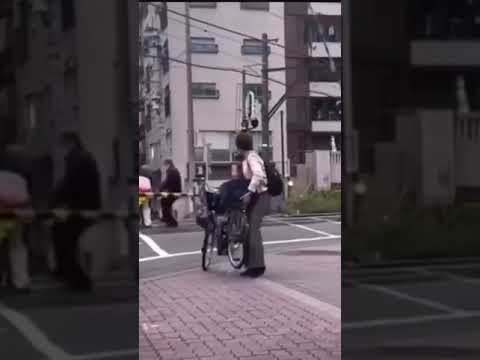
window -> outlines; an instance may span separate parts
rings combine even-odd
[[[192,86],[192,97],[196,99],[218,99],[220,96],[219,90],[216,89],[216,84],[214,83],[193,83]]]
[[[262,41],[253,39],[243,39],[243,44],[241,48],[241,53],[244,55],[262,55],[263,53],[263,45]],[[268,47],[268,53],[270,53],[270,47]]]
[[[334,59],[335,68],[335,72],[332,72],[332,69],[330,67],[330,59],[326,58],[317,59],[312,60],[309,65],[309,82],[332,82],[339,81],[341,77],[342,69],[342,64],[341,59],[338,58]]]
[[[190,8],[216,8],[217,6],[217,2],[190,2],[189,5]]]
[[[218,45],[214,43],[216,42],[214,38],[199,37],[191,37],[191,49],[192,53],[214,53],[214,54],[218,53]]]
[[[256,10],[269,11],[269,2],[240,2],[240,8],[246,10]]]
[[[203,162],[204,160],[204,148],[202,147],[196,147],[195,150],[195,161],[198,162]]]
[[[165,89],[164,98],[165,96],[164,100],[165,116],[166,117],[170,116],[171,112],[170,95],[170,90],[168,84]]]
[[[341,120],[341,98],[310,98],[311,106],[311,119],[314,121],[337,121]]]
[[[323,42],[325,36],[325,40],[329,42],[341,42],[341,22],[342,24],[341,16],[331,15],[316,15],[314,16],[309,16],[305,23],[305,39],[306,43],[319,42]]]
[[[335,41],[336,37],[336,33],[334,25],[330,25],[328,28],[327,36],[327,40],[330,41]]]
[[[226,180],[231,178],[232,177],[232,173],[231,164],[212,164],[211,166],[211,170],[209,178],[212,180]]]
[[[63,0],[61,1],[62,11],[62,25],[63,31],[67,31],[75,27],[75,5],[74,0]]]
[[[233,146],[232,134],[228,132],[207,132],[203,134],[203,141],[205,145],[209,144],[210,148],[209,154],[209,158],[212,163],[217,162],[223,163],[232,161],[231,155]]]

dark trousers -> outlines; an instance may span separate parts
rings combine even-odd
[[[249,223],[248,244],[246,250],[246,269],[252,269],[265,268],[263,240],[261,232],[261,227],[264,216],[268,215],[270,200],[269,193],[265,192],[261,194],[255,194],[247,210],[247,214]]]
[[[91,221],[77,218],[71,218],[66,221],[55,224],[54,231],[54,242],[57,264],[58,275],[70,285],[76,288],[90,288],[91,284],[90,280],[81,267],[78,260],[78,243],[81,235],[92,223]]]
[[[178,225],[178,224],[172,213],[172,207],[175,201],[177,200],[176,197],[170,196],[169,197],[163,198],[161,200],[161,204],[163,217],[163,221],[168,225]]]

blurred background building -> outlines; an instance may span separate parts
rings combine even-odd
[[[351,192],[353,183],[363,182],[366,189],[363,203],[369,210],[363,212],[357,207],[358,220],[367,221],[361,215],[376,215],[375,221],[393,211],[395,207],[404,202],[422,206],[446,206],[461,202],[478,200],[480,193],[480,174],[476,158],[480,152],[480,130],[479,99],[480,2],[472,0],[450,1],[436,0],[414,1],[387,1],[368,0],[360,1],[344,1],[344,28],[345,54],[344,92],[345,96],[345,149],[349,155],[345,162],[350,171],[346,190]],[[352,208],[353,195],[347,208]]]
[[[138,141],[136,137],[138,127],[132,99],[137,99],[136,91],[131,91],[130,82],[136,83],[136,62],[134,69],[129,64],[137,44],[127,40],[135,38],[133,28],[138,15],[137,8],[129,5],[127,1],[108,0],[99,2],[89,2],[69,0],[14,0],[2,2],[0,6],[0,55],[2,59],[2,72],[0,77],[1,125],[2,142],[19,144],[35,157],[49,156],[54,159],[54,176],[57,181],[62,176],[64,160],[56,145],[60,134],[65,131],[72,131],[79,134],[86,147],[96,158],[101,175],[102,198],[105,209],[127,209],[128,205],[136,204],[137,180],[137,163],[136,149]]]

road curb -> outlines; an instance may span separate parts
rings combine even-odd
[[[401,267],[423,266],[436,265],[466,264],[480,264],[480,257],[470,257],[466,258],[440,258],[436,259],[414,260],[397,260],[393,261],[373,262],[368,262],[346,263],[342,263],[342,270],[345,269],[347,270],[352,269],[365,269],[369,268],[373,269],[378,268]]]
[[[279,214],[274,214],[270,215],[271,217],[288,218],[305,218],[309,217],[326,216],[341,216],[341,212],[324,212],[326,213],[322,213],[302,214],[295,215]]]

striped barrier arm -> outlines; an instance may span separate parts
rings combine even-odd
[[[198,196],[197,194],[189,193],[182,193],[164,192],[146,192],[142,193],[139,193],[139,196],[146,195],[144,196],[151,197],[160,198],[164,198],[172,196],[179,197],[194,197]]]
[[[106,211],[90,210],[74,211],[63,209],[55,209],[47,211],[40,211],[32,209],[27,209],[24,208],[20,209],[4,209],[0,210],[0,219],[18,219],[26,221],[41,220],[47,221],[52,220],[65,220],[69,218],[80,218],[96,220],[130,219],[134,220],[139,218],[139,214],[135,212],[121,211]]]

